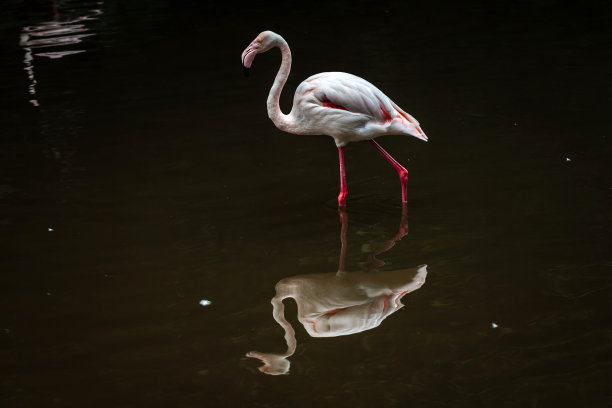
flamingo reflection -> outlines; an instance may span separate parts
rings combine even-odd
[[[339,210],[342,227],[340,236],[341,248],[338,273],[330,273],[299,275],[283,279],[276,284],[276,294],[272,300],[274,320],[284,329],[287,348],[286,353],[266,353],[255,351],[247,353],[248,357],[257,358],[264,363],[258,368],[263,373],[273,375],[288,374],[290,366],[288,358],[294,354],[297,346],[294,328],[285,318],[283,299],[293,298],[297,305],[298,319],[311,337],[334,337],[358,333],[378,327],[383,320],[402,307],[401,298],[408,293],[418,289],[424,284],[427,273],[427,265],[422,265],[412,268],[387,271],[377,271],[385,263],[376,257],[394,246],[397,241],[408,233],[405,206],[398,233],[379,251],[369,256],[371,267],[367,271],[345,272],[346,240],[346,233],[348,226],[347,214],[343,210]]]

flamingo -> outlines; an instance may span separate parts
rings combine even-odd
[[[267,107],[268,115],[278,129],[290,133],[304,135],[322,134],[331,136],[335,141],[339,154],[340,176],[340,193],[338,197],[339,208],[345,208],[348,194],[344,156],[344,147],[347,143],[367,140],[397,171],[401,182],[403,204],[407,204],[407,185],[408,171],[378,144],[373,138],[389,134],[413,136],[424,141],[429,140],[415,118],[403,110],[371,83],[357,76],[342,72],[324,72],[309,77],[297,87],[291,112],[286,115],[280,110],[279,101],[281,92],[290,72],[291,64],[291,53],[288,44],[280,35],[270,31],[264,31],[257,36],[243,52],[241,58],[244,71],[247,76],[256,55],[277,47],[281,50],[282,62],[267,99]]]

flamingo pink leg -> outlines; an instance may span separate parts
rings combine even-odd
[[[344,147],[338,147],[339,156],[340,174],[340,193],[338,197],[338,201],[339,207],[346,207],[346,201],[348,193],[346,181],[346,175],[344,159]]]
[[[407,187],[408,171],[401,165],[390,155],[376,142],[373,140],[369,140],[373,147],[377,149],[380,154],[393,166],[398,173],[400,179],[402,190],[402,203],[407,203]]]

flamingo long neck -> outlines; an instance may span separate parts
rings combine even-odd
[[[288,130],[291,126],[291,122],[290,115],[286,115],[281,112],[279,101],[280,95],[289,75],[291,67],[291,53],[288,44],[282,37],[278,36],[277,42],[281,52],[282,58],[282,62],[267,99],[267,108],[269,117],[278,128],[282,130]]]

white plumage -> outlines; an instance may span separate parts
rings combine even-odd
[[[368,140],[386,134],[404,134],[427,140],[425,133],[421,129],[417,120],[397,106],[394,102],[368,81],[351,74],[340,72],[327,72],[317,74],[308,78],[299,85],[295,93],[292,111],[289,115],[291,121],[295,122],[301,134],[325,134],[331,136],[335,139],[337,146],[343,146],[350,142]],[[327,102],[337,107],[325,106]]]

